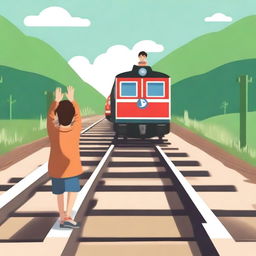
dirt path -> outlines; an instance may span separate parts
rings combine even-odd
[[[49,141],[48,137],[44,137],[31,143],[26,144],[18,147],[11,151],[5,154],[0,156],[0,171],[1,171],[13,165],[19,161],[25,158],[35,152],[43,148],[44,147],[49,147]]]

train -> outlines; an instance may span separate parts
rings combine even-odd
[[[161,139],[170,132],[171,108],[171,78],[166,74],[154,71],[150,66],[140,66],[134,65],[131,71],[125,72],[117,75],[112,88],[111,93],[107,98],[105,106],[105,117],[113,123],[113,127],[117,137],[122,136],[125,138],[129,137],[142,138],[149,138],[157,136]]]

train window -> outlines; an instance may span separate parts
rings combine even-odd
[[[150,97],[164,97],[164,82],[147,82],[147,96]]]
[[[137,97],[137,82],[121,82],[120,85],[121,97]]]

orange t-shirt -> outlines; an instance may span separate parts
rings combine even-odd
[[[51,105],[49,111],[47,119],[47,128],[51,147],[49,160],[48,167],[48,173],[50,177],[57,178],[64,178],[76,176],[82,174],[82,167],[80,157],[79,143],[81,128],[82,128],[81,121],[80,110],[78,105],[74,100],[72,103],[75,109],[74,121],[70,127],[60,127],[55,124],[55,115],[54,111],[58,106],[58,102],[54,101]]]

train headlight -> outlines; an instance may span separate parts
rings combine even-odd
[[[139,75],[142,76],[146,76],[147,74],[147,69],[145,68],[140,68],[138,71]]]

